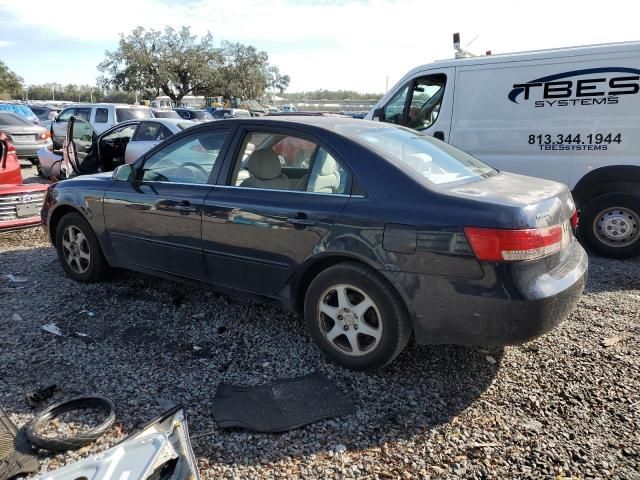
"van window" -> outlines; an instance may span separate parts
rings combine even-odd
[[[406,126],[419,131],[427,129],[434,124],[438,116],[444,93],[447,77],[443,74],[435,74],[414,79],[402,87],[384,108],[384,114],[380,121]]]
[[[87,121],[88,122],[90,121],[91,109],[92,108],[77,108],[76,111],[75,116],[82,119]]]
[[[153,118],[153,116],[150,109],[146,107],[125,107],[121,108],[116,108],[116,119],[117,123],[120,123],[129,120],[147,118]]]
[[[108,109],[106,108],[98,108],[96,109],[95,118],[95,123],[107,123],[108,121]]]

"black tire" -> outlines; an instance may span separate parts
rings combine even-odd
[[[352,261],[335,265],[323,271],[311,282],[305,296],[304,309],[304,317],[310,335],[319,348],[331,359],[344,367],[355,370],[372,370],[380,368],[392,362],[406,347],[412,332],[411,323],[404,304],[394,289],[375,271],[361,264]],[[375,320],[375,326],[380,329],[379,340],[364,334],[364,340],[369,341],[368,352],[364,347],[358,356],[344,352],[340,342],[349,348],[347,333],[355,336],[359,349],[363,329],[371,324],[363,325],[366,320],[355,315],[357,321],[350,317],[348,321],[357,323],[348,332],[340,335],[332,343],[327,337],[327,330],[338,325],[338,322],[320,312],[320,302],[331,301],[331,289],[345,285],[353,286],[355,290],[347,290],[358,299],[359,290],[370,298],[374,305],[366,311],[366,315]],[[352,315],[359,305],[355,304]],[[342,322],[342,328],[349,326]],[[360,332],[356,331],[360,324]]]
[[[81,214],[76,212],[71,212],[64,215],[60,220],[56,228],[56,248],[60,261],[65,272],[71,279],[84,283],[90,283],[99,281],[105,278],[109,270],[109,266],[101,250],[101,248],[91,227]],[[69,250],[64,245],[69,238],[65,236],[65,231],[69,228],[76,229],[81,232],[86,241],[79,242],[81,246],[77,247],[82,254],[89,254],[88,258],[79,259],[75,262],[68,260],[68,254]]]
[[[594,198],[583,208],[579,222],[579,235],[581,240],[596,253],[606,257],[621,259],[631,258],[640,254],[640,225],[638,221],[640,217],[640,196],[622,193],[611,193]],[[607,214],[620,216],[624,217],[630,231],[634,232],[631,238],[625,241],[619,240],[610,240],[602,239],[606,236],[602,232],[603,227],[607,228],[601,220],[605,220]]]

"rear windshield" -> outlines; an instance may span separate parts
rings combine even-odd
[[[138,108],[116,108],[116,119],[118,123],[129,120],[135,119],[152,118],[151,109],[143,107]]]
[[[208,121],[209,120],[213,120],[212,116],[209,112],[205,111],[191,111],[192,116],[199,120],[204,120]]]
[[[437,140],[430,136],[405,128],[383,126],[375,128],[360,128],[354,125],[341,125],[336,130],[369,147],[398,164],[404,169],[411,174],[419,175],[432,184],[438,185],[490,176],[497,171],[474,157],[444,142]]]
[[[164,110],[160,111],[155,111],[153,112],[155,117],[158,118],[182,118],[177,112],[170,110]]]
[[[4,111],[13,112],[26,118],[34,121],[39,119],[37,117],[30,108],[24,105],[18,104],[0,104],[0,111]]]
[[[7,112],[0,112],[0,125],[9,125],[16,126],[33,125],[33,123],[16,114],[11,113]]]

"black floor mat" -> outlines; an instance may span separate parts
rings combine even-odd
[[[30,452],[30,448],[22,432],[18,432],[16,428],[2,408],[0,406],[0,480],[8,480],[21,473],[32,473],[38,471],[39,465],[37,458]]]
[[[338,388],[322,374],[312,374],[307,376],[277,381],[270,384],[251,387],[237,386],[221,383],[213,400],[213,414],[217,424],[221,428],[240,427],[261,432],[281,432],[296,428],[323,419],[353,414],[355,409]]]

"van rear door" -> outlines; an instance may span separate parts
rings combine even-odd
[[[390,96],[382,108],[376,109],[372,119],[405,126],[431,135],[444,141],[448,141],[450,132],[455,78],[455,68],[450,68],[424,70],[415,74],[405,82],[400,84]]]

